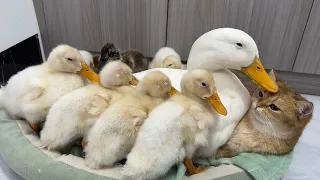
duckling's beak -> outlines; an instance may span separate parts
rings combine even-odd
[[[275,81],[271,79],[271,78],[267,73],[264,68],[260,60],[256,55],[255,58],[252,64],[247,67],[243,67],[242,70],[243,71],[252,79],[259,85],[264,89],[270,92],[276,93],[278,91],[278,87]]]
[[[80,75],[85,77],[89,80],[96,83],[99,83],[99,75],[92,70],[87,64],[82,62],[81,64],[82,68],[79,72],[76,72]]]
[[[137,86],[139,82],[139,81],[136,77],[132,75],[132,79],[129,83],[130,85]]]
[[[225,116],[227,115],[227,111],[223,104],[222,103],[217,93],[213,93],[210,97],[206,98],[206,101],[211,104],[214,109],[220,114]]]
[[[168,94],[171,96],[172,96],[177,93],[180,92],[173,87],[172,85],[171,88]]]

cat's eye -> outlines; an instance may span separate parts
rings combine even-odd
[[[278,108],[280,107],[275,106],[277,105],[271,104],[269,106],[272,110],[277,111],[281,110]]]
[[[263,98],[263,94],[260,90],[258,94],[260,98]]]
[[[201,83],[202,87],[206,87],[208,85],[204,82]]]
[[[72,61],[74,59],[70,58],[67,58],[68,61]]]
[[[241,48],[244,46],[240,43],[236,43],[237,46]]]

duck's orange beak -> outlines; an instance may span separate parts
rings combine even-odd
[[[139,81],[136,77],[132,75],[132,79],[129,83],[130,85],[137,86],[139,82]]]
[[[80,75],[85,77],[89,80],[96,83],[99,83],[99,75],[92,70],[86,63],[81,63],[82,69],[78,72],[76,72]]]
[[[172,85],[171,88],[168,94],[171,96],[172,96],[177,93],[180,92],[173,87]]]
[[[274,93],[278,91],[278,87],[275,81],[271,79],[271,78],[265,70],[260,60],[256,55],[255,58],[252,64],[247,67],[243,67],[242,70],[244,72],[253,80],[260,86],[264,89],[270,92],[272,92]]]
[[[220,114],[225,116],[227,115],[227,111],[223,104],[222,103],[217,93],[213,93],[210,97],[206,98],[206,101],[211,104],[214,109]]]

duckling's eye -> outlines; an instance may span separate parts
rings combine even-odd
[[[208,85],[204,82],[203,82],[200,84],[204,87],[206,87]]]
[[[277,105],[271,104],[269,106],[272,110],[277,111],[281,110],[278,108],[280,107],[275,106]]]
[[[68,61],[72,61],[74,59],[70,58],[67,58]]]
[[[240,43],[236,43],[236,44],[238,47],[242,47],[244,46]]]
[[[167,65],[171,67],[173,65],[171,64]]]

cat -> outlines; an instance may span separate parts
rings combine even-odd
[[[306,126],[312,118],[313,108],[313,104],[297,93],[292,88],[279,78],[275,71],[271,70],[270,75],[276,82],[279,88],[278,93],[271,93],[264,90],[260,87],[256,88],[252,81],[243,74],[233,71],[248,89],[248,90],[252,96],[252,105],[246,114],[238,124],[229,140],[221,147],[217,150],[216,157],[232,157],[237,155],[242,152],[250,152],[272,154],[282,154],[290,152],[294,147]]]
[[[144,56],[143,54],[136,50],[128,50],[121,53],[121,54],[123,58],[123,62],[127,64],[132,69],[134,73],[136,72],[140,72],[148,69],[149,65],[149,64],[152,59]]]
[[[128,50],[121,53],[119,49],[115,47],[116,46],[112,43],[107,43],[102,47],[99,61],[97,63],[95,71],[99,74],[100,71],[104,66],[107,62],[112,61],[119,60],[126,64],[132,69],[133,73],[140,72],[148,69],[151,58],[146,57],[141,53],[136,50]],[[95,58],[94,61],[96,61]]]

